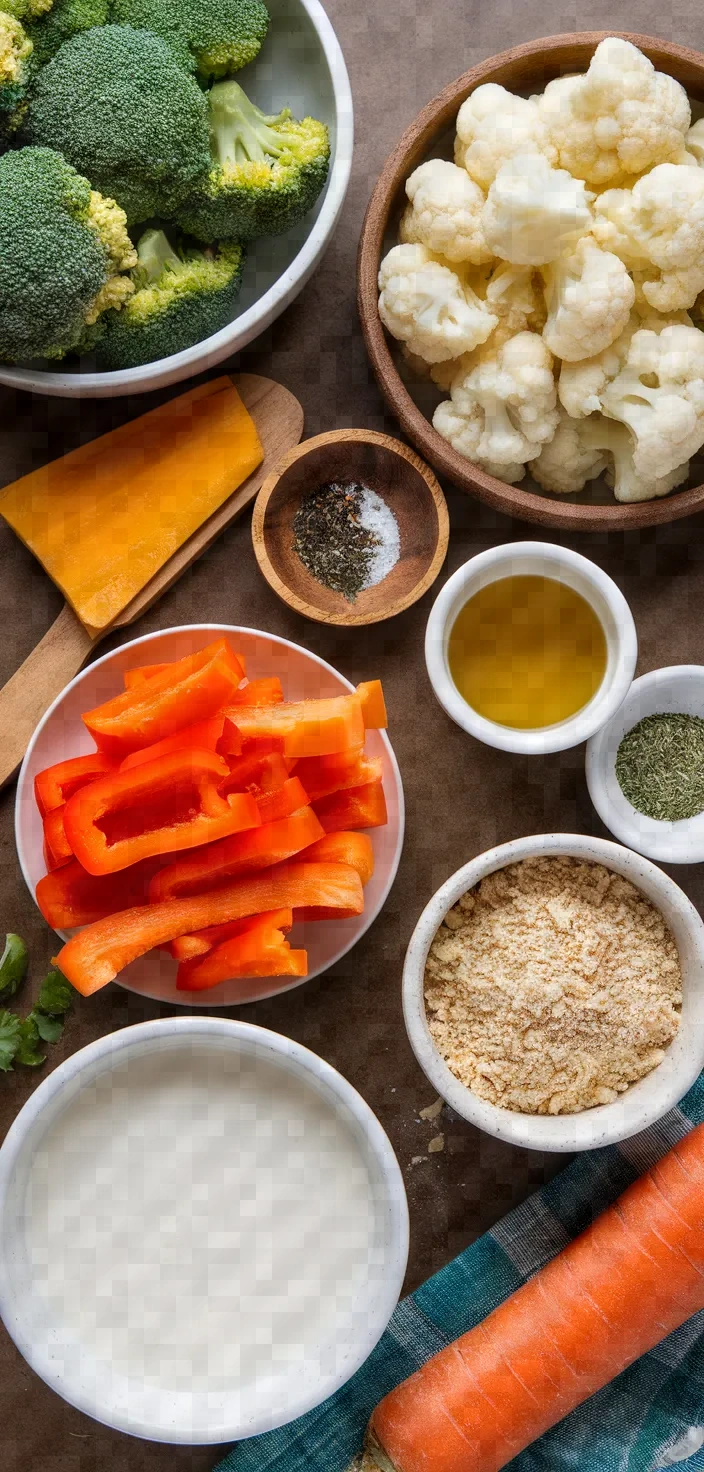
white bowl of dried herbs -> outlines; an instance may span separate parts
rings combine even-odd
[[[704,861],[704,665],[677,665],[653,671],[635,680],[618,712],[587,744],[586,771],[589,792],[596,811],[610,832],[625,845],[657,861],[678,864]]]

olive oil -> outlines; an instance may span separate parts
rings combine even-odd
[[[608,660],[604,629],[593,609],[582,596],[561,581],[527,574],[493,581],[469,599],[457,617],[450,635],[448,654],[450,671],[459,693],[478,714],[498,724],[519,729],[536,729],[556,724],[574,715],[588,703],[602,682]]]

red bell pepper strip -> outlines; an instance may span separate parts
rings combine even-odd
[[[182,727],[213,716],[227,704],[243,676],[242,665],[224,638],[195,654],[176,662],[160,673],[83,715],[84,722],[101,750],[121,760],[131,752],[162,740]]]
[[[43,770],[35,777],[34,788],[36,802],[42,817],[60,807],[82,786],[111,770],[114,765],[110,758],[97,751],[57,763]]]
[[[348,788],[361,786],[382,780],[383,765],[380,758],[370,758],[356,749],[351,753],[341,753],[318,758],[306,758],[296,763],[294,771],[302,783],[311,803]]]
[[[313,806],[326,833],[330,833],[336,830],[368,828],[386,825],[388,820],[386,804],[382,783],[378,781],[356,788],[352,788],[336,793],[317,802]]]
[[[308,798],[304,788],[297,777],[293,776],[285,781],[281,788],[271,793],[257,796],[256,800],[262,823],[268,823],[288,817],[299,810],[308,806]]]
[[[149,901],[156,903],[169,899],[203,893],[239,876],[273,866],[299,853],[324,834],[321,825],[310,807],[304,807],[299,811],[246,833],[237,834],[194,852],[182,856],[178,861],[163,868],[155,875],[149,890]]]
[[[187,726],[160,741],[131,753],[120,763],[120,770],[124,771],[173,752],[189,748],[200,750],[215,750],[223,729],[224,715],[218,715]]]
[[[364,741],[364,725],[361,701],[355,692],[349,695],[264,707],[234,706],[227,712],[245,741],[263,738],[282,740],[284,756],[295,758],[324,755],[362,745]]]
[[[68,840],[76,857],[88,872],[97,875],[115,872],[148,857],[202,845],[242,830],[258,827],[262,823],[256,801],[250,794],[235,793],[224,799],[217,790],[227,772],[226,762],[211,751],[184,750],[125,771],[111,773],[77,792],[66,806],[64,818]]]
[[[250,915],[281,908],[295,909],[311,905],[361,913],[365,904],[359,875],[349,865],[286,863],[203,895],[132,908],[86,927],[64,945],[55,960],[55,964],[82,995],[89,996],[114,979],[124,967],[153,948],[162,946],[179,936]]]
[[[176,981],[176,988],[183,991],[200,991],[214,987],[224,981],[241,977],[272,976],[306,976],[308,967],[306,950],[292,950],[281,929],[267,916],[259,916],[246,930],[209,950],[206,954],[179,965]]]
[[[268,706],[283,702],[285,698],[279,677],[266,677],[247,682],[236,691],[230,703],[236,706],[241,705]]]
[[[265,919],[269,920],[274,927],[286,932],[292,928],[293,920],[293,911],[288,908],[269,912],[264,916],[249,917],[222,925],[210,927],[194,934],[179,937],[169,944],[168,949],[173,958],[179,961],[191,960],[206,953],[223,942],[238,936]]]
[[[365,729],[386,729],[388,725],[388,720],[381,682],[378,679],[358,684],[356,692],[361,703]]]
[[[245,756],[229,758],[228,763],[230,775],[223,784],[222,791],[250,790],[257,796],[274,792],[281,788],[287,780],[289,775],[288,764],[279,752],[271,752],[263,755],[258,753]]]
[[[54,930],[67,930],[91,924],[108,916],[136,905],[147,903],[149,882],[164,862],[157,858],[151,858],[113,875],[95,876],[90,874],[74,859],[59,869],[44,876],[37,885],[36,900],[44,919]]]
[[[331,862],[348,864],[358,872],[362,885],[366,886],[374,873],[374,854],[372,842],[366,833],[359,831],[333,831],[326,834],[297,856],[299,861],[312,862]]]
[[[132,668],[124,671],[124,684],[126,689],[132,689],[171,668],[170,663],[164,662]]]
[[[55,870],[68,863],[73,857],[73,851],[66,832],[64,819],[65,805],[49,812],[44,819],[44,855],[47,867],[51,871]]]

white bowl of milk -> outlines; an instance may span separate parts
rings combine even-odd
[[[194,1444],[230,1442],[276,1428],[321,1403],[356,1371],[381,1337],[399,1297],[408,1252],[408,1212],[400,1169],[385,1132],[363,1099],[333,1068],[293,1040],[240,1021],[188,1016],[145,1023],[99,1039],[67,1060],[39,1085],[14,1122],[0,1150],[0,1315],[27,1363],[63,1398],[97,1420],[126,1433],[163,1442]]]

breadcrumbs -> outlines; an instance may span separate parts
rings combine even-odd
[[[660,912],[629,881],[597,864],[566,857],[541,857],[524,861],[495,872],[462,897],[445,918],[431,945],[425,972],[426,1009],[432,1038],[453,1074],[480,1097],[505,1109],[532,1114],[574,1113],[611,1101],[659,1064],[679,1027],[682,996],[680,963],[675,941]]]

